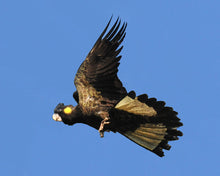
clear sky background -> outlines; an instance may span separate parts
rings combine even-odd
[[[0,0],[0,107],[1,111],[0,120],[0,175],[8,176],[73,175],[85,176],[89,175],[100,176],[122,175],[131,176],[135,175],[160,176],[165,175],[174,176],[207,175],[216,176],[220,175],[219,161],[220,153],[220,131],[219,127],[220,121],[219,103],[220,93],[220,9],[220,0],[187,0],[183,1],[171,0],[156,0],[152,1],[144,0],[129,1],[115,0],[108,1],[98,0],[87,1],[61,0]],[[59,102],[76,105],[71,95],[75,89],[73,82],[74,76],[79,66],[106,25],[112,14],[114,22],[118,16],[124,21],[128,22],[127,34],[124,41],[119,76],[127,90],[134,90],[139,94],[146,93],[151,97],[166,101],[167,105],[178,111],[184,125],[181,129],[185,135],[178,141],[171,142],[172,147],[170,151],[165,151],[165,157],[161,158],[133,143],[121,135],[112,133],[105,133],[105,137],[101,139],[98,132],[90,127],[82,124],[67,126],[52,120],[53,110]]]

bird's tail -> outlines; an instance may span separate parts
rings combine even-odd
[[[177,127],[182,126],[182,124],[177,116],[177,112],[173,111],[173,109],[169,107],[164,107],[165,103],[161,101],[158,101],[154,98],[148,99],[147,95],[145,94],[136,97],[134,92],[130,93],[116,105],[114,111],[111,113],[114,113],[114,117],[116,117],[118,126],[117,128],[120,133],[125,136],[129,139],[143,147],[149,150],[162,157],[164,154],[163,149],[169,150],[171,147],[168,143],[168,141],[177,140],[178,136],[182,136],[182,132],[177,130]]]

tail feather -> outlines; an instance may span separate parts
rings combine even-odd
[[[122,134],[134,142],[145,148],[152,150],[160,143],[160,140],[154,139],[149,138],[141,135],[139,135],[136,133],[129,132],[127,133]]]
[[[166,130],[163,125],[159,126],[160,125],[157,126],[153,124],[143,124],[145,125],[140,125],[140,127],[136,130],[144,131],[142,132],[147,132],[160,135],[164,134],[166,131]]]
[[[167,142],[174,140],[178,140],[178,136],[182,136],[182,132],[177,130],[178,127],[182,126],[182,124],[177,116],[177,112],[176,112],[170,107],[165,107],[165,102],[161,101],[157,101],[154,97],[149,99],[146,94],[140,95],[136,97],[135,92],[132,91],[123,99],[115,106],[114,117],[118,118],[117,120],[119,132],[123,135],[139,145],[153,152],[159,156],[164,156],[163,149],[168,150],[172,147]]]

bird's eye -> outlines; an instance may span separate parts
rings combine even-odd
[[[67,107],[63,110],[65,114],[71,114],[72,113],[72,109],[69,107]]]

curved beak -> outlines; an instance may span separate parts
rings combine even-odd
[[[57,121],[62,122],[62,118],[58,115],[60,114],[54,113],[52,117],[53,119],[53,120]]]

